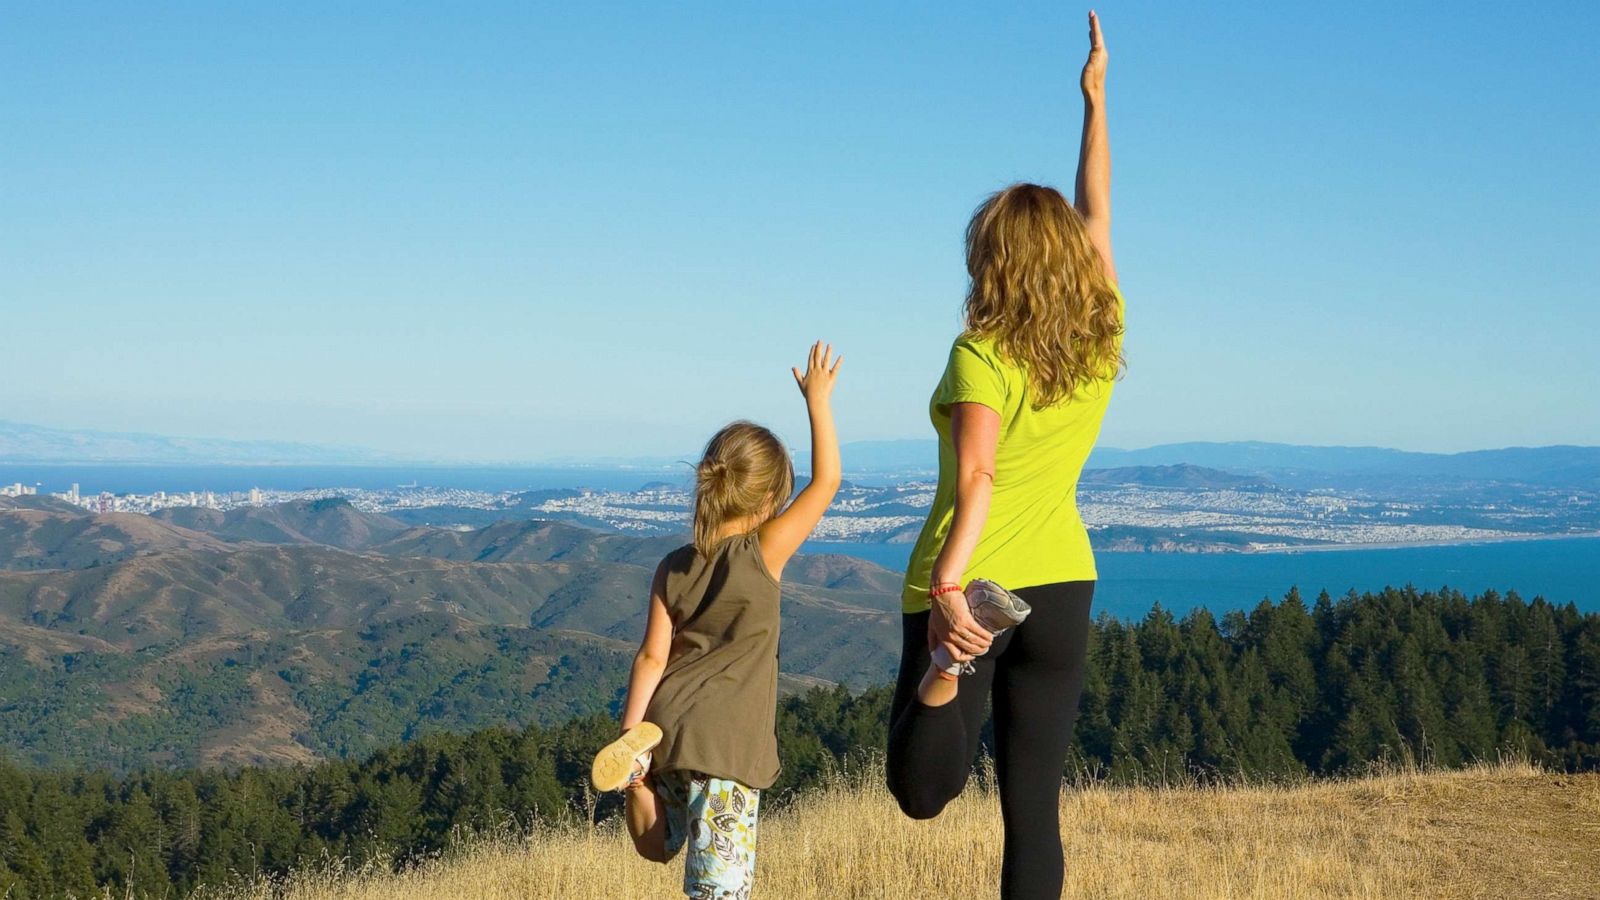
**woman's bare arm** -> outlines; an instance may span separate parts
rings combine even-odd
[[[992,493],[1001,417],[997,411],[979,403],[964,402],[951,405],[951,431],[956,455],[957,479],[952,523],[941,550],[932,567],[931,587],[946,584],[964,585],[963,577],[987,521]],[[954,657],[960,659],[985,651],[993,637],[972,618],[963,593],[952,592],[933,597],[930,624],[932,640],[946,644]]]
[[[1085,221],[1091,240],[1101,256],[1107,277],[1114,283],[1117,279],[1112,253],[1110,228],[1111,218],[1110,195],[1111,167],[1105,104],[1105,77],[1108,59],[1097,15],[1091,11],[1089,15],[1090,27],[1090,53],[1079,79],[1084,101],[1084,112],[1079,161],[1076,177],[1074,205]]]

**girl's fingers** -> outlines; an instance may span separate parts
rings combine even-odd
[[[803,390],[804,386],[804,380],[798,368],[791,367],[791,371],[795,379],[798,386]]]
[[[842,361],[842,354],[834,360],[831,368],[829,370],[829,374],[832,375],[836,374]]]

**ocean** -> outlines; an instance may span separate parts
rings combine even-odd
[[[1295,585],[1309,606],[1323,588],[1336,597],[1354,589],[1360,592],[1410,584],[1422,589],[1452,588],[1471,595],[1491,588],[1502,593],[1513,589],[1525,598],[1541,596],[1555,604],[1573,603],[1582,611],[1600,612],[1600,538],[1566,538],[1450,545],[1285,553],[1231,554],[1198,554],[1097,552],[1098,579],[1093,608],[1123,619],[1143,617],[1156,602],[1179,616],[1200,605],[1216,613],[1253,607],[1263,599],[1278,600]],[[806,552],[843,553],[903,571],[912,545],[807,542]]]
[[[1410,584],[1426,589],[1447,586],[1472,594],[1488,589],[1517,591],[1525,597],[1541,596],[1557,604],[1573,603],[1583,611],[1600,611],[1600,538],[1571,538],[1436,546],[1261,554],[1171,554],[1099,552],[1095,609],[1123,618],[1144,616],[1156,602],[1180,615],[1199,605],[1216,612],[1252,607],[1264,598],[1278,599],[1295,585],[1309,604],[1323,588],[1333,595]],[[119,465],[0,465],[0,484],[37,484],[41,492],[64,491],[78,481],[84,494],[204,490],[228,492],[262,489],[297,490],[327,487],[380,489],[413,482],[431,486],[478,490],[526,490],[579,487],[607,490],[630,490],[652,481],[686,482],[687,468],[543,467],[183,466]],[[903,571],[911,544],[808,542],[806,551],[848,554]]]

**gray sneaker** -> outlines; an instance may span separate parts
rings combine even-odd
[[[1031,611],[1031,606],[1015,594],[987,579],[976,579],[967,585],[965,593],[972,615],[977,621],[996,635],[1023,622]]]
[[[967,585],[964,593],[974,619],[996,636],[1024,621],[1031,612],[1031,606],[1015,594],[987,579],[976,579]],[[955,676],[969,673],[974,670],[970,661],[965,663],[954,662],[942,644],[934,649],[933,663],[948,675]]]

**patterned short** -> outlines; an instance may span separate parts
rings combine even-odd
[[[754,879],[759,791],[730,780],[687,771],[670,771],[652,775],[654,786],[666,809],[666,848],[670,858],[686,845],[684,892],[691,900],[749,900]]]

